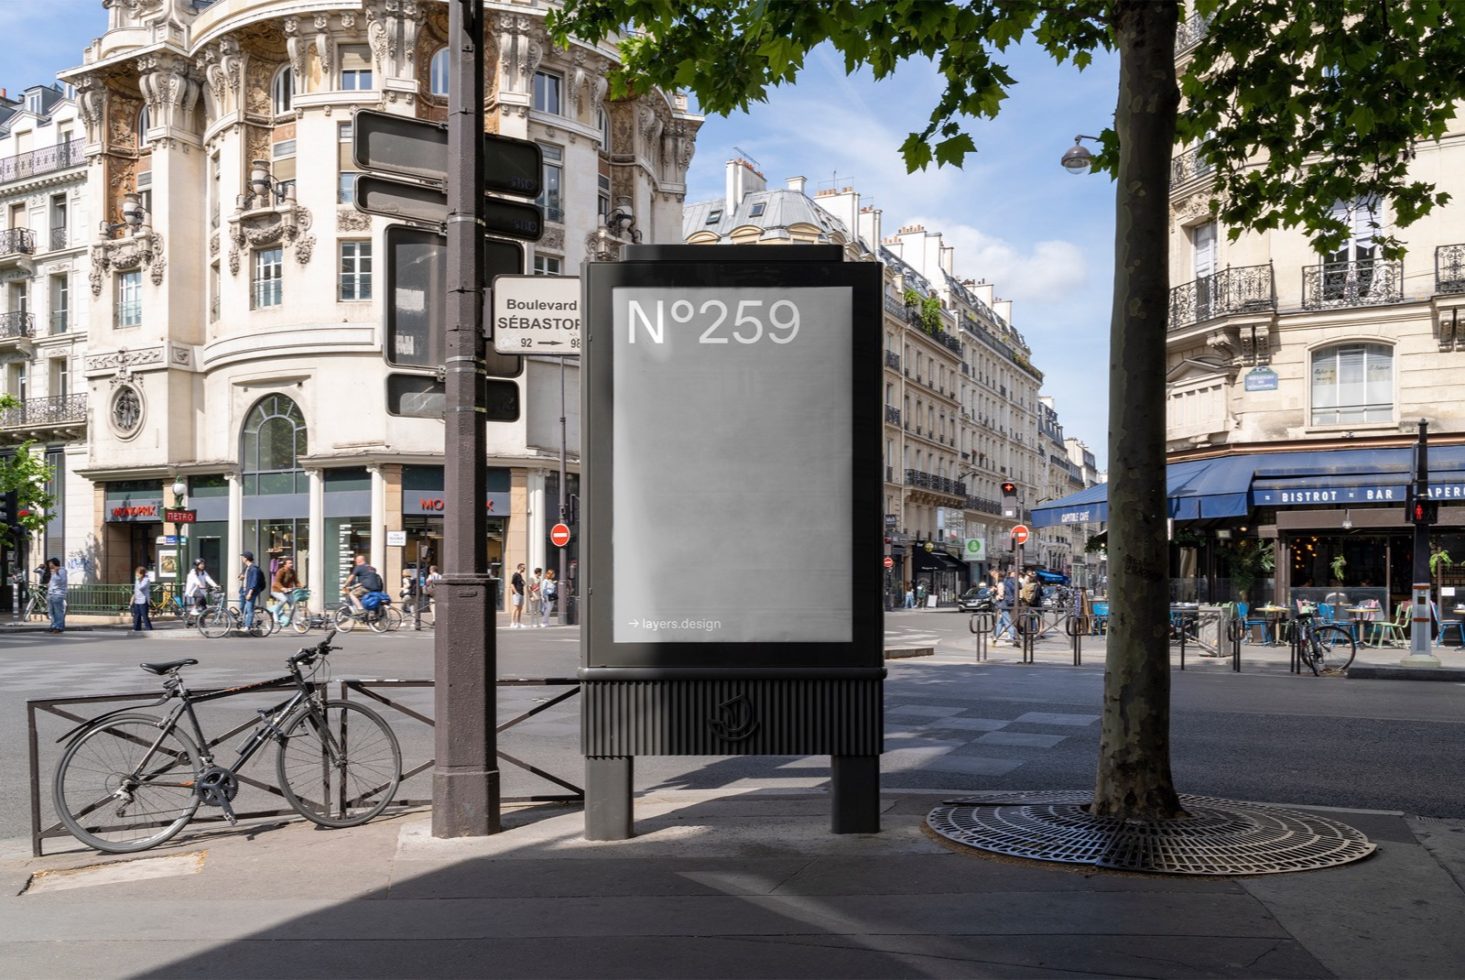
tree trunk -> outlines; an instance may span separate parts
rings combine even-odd
[[[1110,629],[1106,665],[1101,741],[1093,812],[1136,819],[1168,819],[1183,814],[1173,784],[1169,757],[1170,679],[1168,625],[1169,605],[1165,441],[1165,386],[1168,301],[1168,186],[1178,98],[1174,61],[1177,3],[1151,0],[1119,0],[1113,20],[1120,59],[1120,82],[1115,124],[1120,146],[1116,186],[1115,274],[1111,328],[1109,474]]]

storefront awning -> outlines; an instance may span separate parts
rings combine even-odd
[[[939,550],[928,552],[921,548],[917,548],[913,551],[914,565],[917,572],[924,571],[965,571],[966,567],[964,563]]]
[[[1380,449],[1344,449],[1251,454],[1178,462],[1167,465],[1168,517],[1179,520],[1210,519],[1245,515],[1254,507],[1318,506],[1402,502],[1414,469],[1413,447]],[[1108,521],[1107,486],[1102,484],[1032,509],[1032,523],[1036,528],[1071,523]],[[1465,446],[1432,447],[1429,456],[1430,490],[1435,499],[1465,501]]]

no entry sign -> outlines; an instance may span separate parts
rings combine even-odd
[[[1020,545],[1025,544],[1029,538],[1029,528],[1025,525],[1019,524],[1014,527],[1011,533],[1014,542]]]
[[[889,556],[885,556],[883,560],[883,567],[887,569],[893,568],[894,564],[893,558]]]
[[[565,547],[569,542],[571,538],[571,533],[569,527],[563,523],[557,523],[552,528],[550,534],[551,543],[558,547]]]

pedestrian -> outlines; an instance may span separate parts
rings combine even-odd
[[[543,568],[536,567],[528,579],[527,586],[528,611],[531,625],[535,623],[541,612],[542,600],[542,583]]]
[[[136,566],[135,577],[131,605],[133,623],[132,632],[153,631],[153,626],[150,616],[150,609],[152,580],[145,566]]]
[[[522,619],[525,596],[526,585],[523,573],[525,569],[524,563],[519,563],[510,581],[511,597],[511,628],[523,628]]]
[[[999,615],[993,636],[996,641],[1006,632],[1010,635],[1014,646],[1021,646],[1014,616],[1019,594],[1019,586],[1016,572],[1010,568],[1006,577],[1002,579],[998,602]]]
[[[65,627],[67,588],[67,575],[58,558],[52,556],[47,563],[49,577],[46,583],[47,604],[51,622],[47,632],[58,634],[64,632]]]
[[[247,636],[254,622],[255,604],[266,588],[266,582],[263,570],[255,562],[252,551],[245,551],[240,555],[244,563],[241,575],[240,599],[243,629]]]
[[[915,602],[915,595],[913,585],[910,581],[905,583],[904,608],[909,609],[914,608]]]
[[[199,557],[194,563],[193,569],[189,573],[186,580],[184,595],[185,602],[192,602],[200,614],[206,609],[209,589],[219,589],[218,585],[207,572],[205,560]]]
[[[926,604],[927,586],[926,582],[923,580],[916,584],[915,594],[916,608],[924,608]]]
[[[539,626],[544,628],[549,626],[549,621],[554,612],[558,588],[555,573],[552,569],[546,571],[540,585],[541,620]]]

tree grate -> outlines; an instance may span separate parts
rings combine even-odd
[[[1259,804],[1182,794],[1180,800],[1189,816],[1171,821],[1152,822],[1093,816],[1086,810],[1093,793],[1083,791],[994,792],[942,803],[927,816],[927,824],[939,835],[955,843],[1008,856],[1126,871],[1209,876],[1277,874],[1337,866],[1368,857],[1377,847],[1355,828],[1314,814]]]

